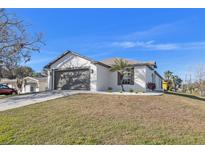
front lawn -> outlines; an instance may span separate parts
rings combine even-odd
[[[0,144],[205,144],[205,106],[204,101],[195,100],[193,99],[180,96],[168,95],[168,94],[161,96],[131,96],[84,94],[79,94],[45,102],[2,112],[0,112]]]

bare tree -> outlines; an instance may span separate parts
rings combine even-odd
[[[6,69],[11,70],[17,66],[21,61],[25,62],[30,61],[31,57],[30,53],[33,52],[39,52],[42,45],[45,45],[42,41],[42,33],[40,33],[33,35],[34,36],[29,35],[27,28],[28,28],[23,22],[23,21],[19,19],[13,14],[8,13],[5,9],[0,9],[0,67]]]
[[[193,81],[192,77],[193,79],[193,74],[192,67],[189,67],[187,70],[187,72],[185,76],[185,81],[186,87],[185,85],[186,90],[184,91],[191,93],[193,92]]]
[[[205,67],[202,65],[198,65],[196,68],[196,79],[197,87],[199,90],[200,95],[202,95],[202,94],[205,89],[204,80],[205,82]]]

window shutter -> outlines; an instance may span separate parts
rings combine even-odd
[[[121,75],[118,71],[117,74],[118,82],[117,80],[119,86],[121,83]]]

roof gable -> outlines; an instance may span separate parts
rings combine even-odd
[[[47,77],[30,77],[28,76],[24,78],[24,80],[28,80],[27,79],[35,81],[46,81],[47,79]]]
[[[61,55],[53,60],[48,64],[45,66],[44,67],[44,68],[48,68],[53,64],[55,63],[62,58],[69,54],[73,54],[74,55],[82,58],[92,62],[96,62],[95,61],[85,56],[83,56],[75,52],[71,51],[67,51],[65,52]]]

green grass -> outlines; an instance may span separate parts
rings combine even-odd
[[[0,95],[0,99],[11,97],[16,96],[18,95]]]
[[[184,97],[171,95],[155,96],[129,96],[107,95],[81,94],[71,96],[45,102],[2,112],[0,112],[0,144],[205,144],[205,105],[203,101],[191,99]]]
[[[0,95],[0,99],[5,98],[8,96],[6,95]]]

